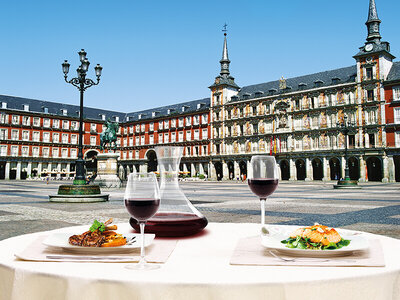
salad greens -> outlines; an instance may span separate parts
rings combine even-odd
[[[100,232],[104,232],[105,230],[105,224],[102,222],[100,222],[96,220],[95,219],[92,225],[89,230],[92,232],[96,231],[98,229]]]
[[[304,238],[300,236],[295,237],[297,238],[292,238],[290,237],[286,239],[281,241],[281,243],[286,244],[287,249],[288,248],[306,249],[321,250],[330,250],[339,249],[350,244],[350,240],[341,239],[338,243],[329,243],[328,245],[324,245],[321,243],[315,243],[311,242],[309,238]]]

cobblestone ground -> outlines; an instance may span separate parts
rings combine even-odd
[[[400,183],[387,184],[375,183],[362,184],[363,190],[333,190],[334,181],[329,183],[315,182],[281,182],[277,190],[267,201],[266,223],[275,224],[285,224],[308,225],[318,222],[330,226],[359,230],[400,238]],[[93,222],[95,218],[103,220],[112,216],[116,222],[127,222],[129,217],[123,205],[123,197],[124,189],[106,191],[110,196],[110,201],[102,203],[80,204],[49,203],[48,194],[56,194],[58,185],[64,182],[52,182],[48,183],[35,181],[0,181],[0,240],[16,235]],[[199,210],[207,217],[210,222],[259,222],[260,217],[259,201],[250,191],[246,183],[222,182],[182,182],[181,185],[186,195]]]

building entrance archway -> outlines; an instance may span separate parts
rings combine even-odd
[[[232,180],[235,178],[234,163],[231,161],[230,161],[227,163],[229,175],[229,179]]]
[[[281,175],[281,179],[284,180],[289,180],[290,178],[290,171],[289,162],[286,160],[282,160],[280,163]]]
[[[239,162],[240,176],[242,180],[245,180],[247,177],[247,162],[245,161],[241,161]]]
[[[90,150],[85,153],[85,162],[86,172],[92,174],[96,174],[97,172],[97,158],[98,152],[95,150]]]
[[[394,156],[393,156],[395,172],[395,180],[396,182],[400,182],[400,155],[396,155]]]
[[[215,162],[214,165],[216,173],[216,176],[218,181],[222,180],[223,176],[223,167],[221,162]]]
[[[5,179],[5,172],[6,162],[0,162],[0,179]]]
[[[312,162],[313,174],[313,180],[322,180],[323,178],[323,166],[321,160],[318,158],[314,158]]]
[[[297,159],[295,165],[296,163],[296,170],[297,180],[305,180],[306,176],[306,169],[304,160],[300,159]]]
[[[349,174],[351,180],[356,180],[358,181],[360,177],[360,172],[359,163],[358,159],[354,157],[350,157],[348,160]]]
[[[339,180],[341,177],[341,164],[338,158],[334,157],[329,160],[330,170],[330,176],[331,180]]]
[[[147,161],[147,171],[150,172],[155,172],[157,171],[158,161],[157,163],[157,158],[156,154],[154,150],[150,150],[146,153]]]
[[[381,181],[382,179],[382,165],[381,160],[377,157],[371,157],[366,160],[367,166],[367,175],[368,181]]]

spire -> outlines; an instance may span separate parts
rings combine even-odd
[[[230,73],[229,68],[230,61],[228,57],[227,40],[226,35],[227,37],[227,32],[226,34],[227,28],[226,30],[227,25],[225,22],[224,29],[222,30],[224,33],[224,42],[223,49],[222,58],[220,61],[221,66],[221,70],[220,75],[224,77],[228,77]]]
[[[370,0],[369,7],[368,19],[366,23],[368,31],[368,35],[367,40],[368,42],[372,42],[378,44],[379,44],[381,39],[380,30],[380,25],[381,21],[378,17],[375,1],[376,0]]]

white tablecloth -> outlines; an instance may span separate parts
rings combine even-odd
[[[62,299],[97,299],[130,299],[194,300],[201,299],[227,299],[231,300],[242,299],[305,299],[309,300],[334,299],[346,300],[365,299],[377,300],[400,299],[400,240],[375,235],[371,236],[380,240],[384,250],[386,267],[333,267],[241,266],[233,266],[228,263],[238,240],[243,237],[259,234],[259,226],[255,224],[210,223],[203,235],[198,237],[181,239],[167,262],[159,270],[145,271],[128,270],[124,268],[125,263],[81,263],[59,262],[39,262],[17,261],[13,254],[23,249],[44,232],[14,237],[0,242],[0,299],[26,300],[45,299],[53,300]],[[67,232],[81,232],[83,227],[61,229]],[[128,225],[119,225],[120,231],[128,230]]]

